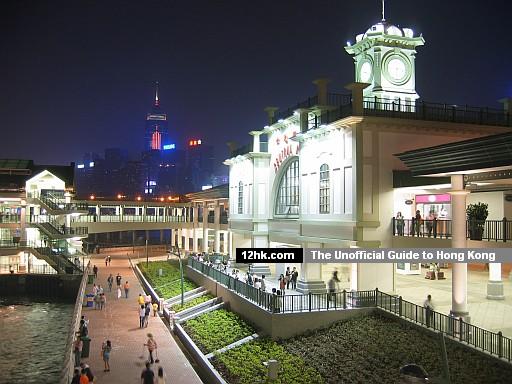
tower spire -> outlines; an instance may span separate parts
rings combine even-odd
[[[385,16],[385,0],[382,0],[382,21],[384,22],[386,21]]]
[[[155,106],[159,106],[159,102],[158,89],[158,81],[156,81],[155,84]]]

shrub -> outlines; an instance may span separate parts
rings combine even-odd
[[[226,346],[234,342],[250,335],[254,333],[254,329],[245,322],[236,314],[223,309],[219,309],[211,312],[206,313],[193,319],[186,321],[183,325],[185,330],[204,354],[209,353]]]
[[[206,294],[185,302],[183,306],[180,304],[175,304],[171,306],[171,310],[175,311],[177,313],[189,308],[191,308],[202,303],[212,299],[215,297],[209,294]]]
[[[179,266],[177,266],[167,261],[152,261],[146,266],[145,262],[137,264],[139,268],[145,277],[159,296],[167,299],[181,294],[181,286]],[[191,290],[197,288],[197,285],[184,277],[184,291],[186,292]],[[162,276],[159,276],[159,269],[162,269]]]

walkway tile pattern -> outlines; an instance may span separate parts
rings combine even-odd
[[[97,265],[99,269],[98,277],[94,282],[104,287],[107,300],[105,310],[98,310],[84,307],[82,312],[89,320],[89,335],[92,339],[89,358],[83,359],[91,368],[96,378],[94,383],[140,383],[140,376],[148,356],[147,350],[143,345],[147,339],[147,333],[152,333],[158,345],[158,356],[161,363],[152,365],[156,375],[158,367],[162,366],[168,383],[197,384],[203,383],[176,343],[167,327],[159,317],[155,317],[151,314],[148,327],[143,329],[139,329],[138,305],[137,300],[138,294],[143,292],[142,288],[130,267],[128,259],[124,256],[117,256],[112,254],[111,266],[105,267],[103,254],[101,259],[97,258],[91,260],[91,265]],[[114,277],[119,273],[122,277],[122,282],[128,281],[130,285],[129,298],[125,298],[117,299],[116,284],[114,280],[112,292],[108,291],[107,277],[111,272]],[[111,340],[113,347],[110,360],[111,372],[103,372],[104,366],[101,354],[101,345],[107,339]],[[88,285],[85,292],[90,294],[93,285]]]

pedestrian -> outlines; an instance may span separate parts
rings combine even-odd
[[[87,370],[83,369],[82,368],[79,383],[82,384],[89,384],[90,381],[89,380],[87,376],[86,371]]]
[[[101,352],[105,367],[104,372],[109,372],[110,370],[109,360],[112,347],[111,342],[112,341],[108,340],[102,344],[102,352]]]
[[[110,267],[111,261],[111,257],[109,254],[108,259],[108,264]]]
[[[401,212],[399,211],[397,214],[395,219],[398,236],[404,236],[404,232],[405,222],[404,218]]]
[[[149,294],[145,296],[145,304],[151,305],[152,300],[152,296]]]
[[[118,273],[116,277],[116,282],[118,287],[120,287],[121,286],[122,278],[120,274]]]
[[[117,299],[120,299],[122,295],[121,287],[119,285],[117,288]]]
[[[109,288],[109,293],[110,291],[111,293],[112,289],[114,278],[112,274],[110,274],[107,280],[107,281]]]
[[[139,327],[142,328],[143,328],[144,325],[145,309],[144,305],[141,305],[139,309],[139,321],[140,319]]]
[[[141,384],[154,384],[154,380],[155,376],[153,371],[151,370],[149,362],[146,362],[146,366],[141,375]]]
[[[334,271],[331,278],[328,283],[328,287],[329,291],[328,300],[330,301],[334,299],[336,304],[336,293],[337,287],[340,281],[338,277],[338,271]]]
[[[149,316],[151,312],[151,307],[149,303],[146,303],[145,305],[145,309],[144,324],[146,328],[148,325],[149,320]]]
[[[75,367],[79,367],[80,366],[81,354],[83,346],[83,343],[81,338],[80,335],[77,335],[75,340],[73,349],[75,360]]]
[[[424,305],[426,316],[426,326],[429,327],[431,326],[431,321],[433,317],[434,311],[434,306],[431,299],[432,299],[430,294],[429,294],[424,302],[423,307]]]
[[[127,280],[124,285],[125,298],[128,298],[129,290],[129,284]]]
[[[291,274],[290,267],[288,267],[286,268],[285,277],[286,285],[286,289],[289,289],[290,284],[291,280]]]
[[[154,363],[153,352],[157,350],[157,344],[153,337],[154,336],[150,333],[147,334],[148,339],[145,345],[146,346],[147,346],[149,354],[149,360],[150,364],[153,364]]]
[[[74,370],[73,378],[72,376],[71,384],[80,384],[80,370],[76,368]]]
[[[95,265],[94,264],[93,269],[94,277],[97,278],[98,271],[98,267]]]
[[[97,288],[96,284],[93,284],[92,292],[94,296],[95,295],[98,293],[98,286]]]
[[[261,286],[261,289],[264,293],[266,289],[265,276],[265,274],[264,276],[263,274],[260,282]]]
[[[99,293],[95,295],[93,299],[94,303],[94,309],[99,309],[100,305],[100,295]]]
[[[163,371],[163,367],[159,366],[161,367],[158,367],[157,382],[157,384],[165,384],[164,374]]]
[[[100,296],[100,310],[103,310],[106,306],[106,297],[104,293],[101,293]]]
[[[157,315],[158,309],[159,306],[157,302],[155,301],[152,305],[154,317],[158,316]]]
[[[105,267],[109,266],[108,265],[108,256],[106,256],[104,262],[105,260]]]
[[[292,285],[292,289],[296,289],[296,285],[298,277],[298,270],[297,272],[296,267],[293,267],[292,272],[291,279]]]
[[[98,292],[99,294],[103,294],[104,292],[103,287],[100,285],[98,285]]]
[[[139,294],[138,300],[138,304],[140,305],[144,305],[145,304],[145,300],[143,296],[141,295],[143,294]]]
[[[285,294],[285,290],[286,286],[287,285],[285,276],[282,274],[281,274],[278,280],[279,282],[279,288],[281,292],[283,295]]]
[[[423,220],[421,216],[420,210],[417,210],[414,219],[414,231],[416,235],[417,236],[419,237],[421,232],[421,228]],[[414,233],[413,234],[414,236]]]

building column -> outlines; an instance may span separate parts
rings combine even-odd
[[[505,300],[504,291],[504,286],[502,281],[501,270],[501,263],[489,263],[489,280],[487,284],[487,299],[496,300]]]
[[[220,230],[216,229],[214,231],[214,252],[218,254],[219,252],[220,254]]]
[[[251,248],[269,248],[269,240],[267,235],[253,235],[251,241]],[[265,263],[254,263],[251,267],[252,272],[257,275],[264,275],[268,277],[271,273],[269,265]],[[236,258],[236,255],[233,255],[232,258]]]
[[[164,240],[164,230],[161,229],[160,232],[160,244],[163,244]]]
[[[325,283],[322,279],[321,270],[321,263],[309,263],[303,262],[300,269],[299,276],[297,283],[297,291],[305,294],[308,293],[323,293],[327,292]],[[322,244],[316,243],[305,243],[301,245],[304,248],[320,248]]]
[[[193,243],[192,252],[197,253],[198,251],[198,228],[194,228],[192,229]]]
[[[464,190],[463,179],[463,175],[451,175],[451,191],[450,191],[452,207],[452,248],[466,248],[466,197],[469,192]],[[469,323],[469,313],[467,307],[467,264],[454,262],[452,265],[452,307],[450,313],[452,316],[464,318]]]
[[[135,245],[136,239],[136,232],[134,229],[132,232],[132,244]]]
[[[208,220],[207,222],[208,216],[207,203],[203,201],[203,215],[202,219],[203,227],[203,252],[208,252]]]

